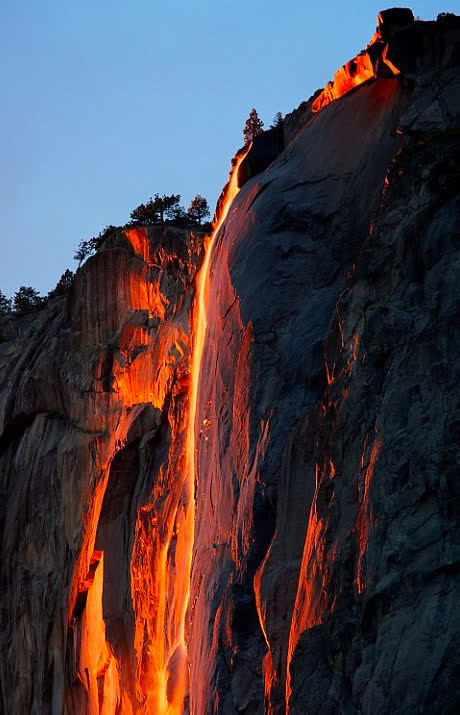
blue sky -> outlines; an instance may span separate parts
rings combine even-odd
[[[155,193],[180,193],[186,207],[195,193],[205,194],[212,208],[227,178],[231,157],[242,142],[242,127],[253,105],[268,127],[277,111],[289,112],[331,78],[337,68],[366,45],[373,32],[381,2],[321,2],[311,6],[304,0],[251,0],[196,0],[159,3],[155,0],[80,0],[71,4],[58,0],[3,0],[1,14],[0,72],[4,108],[0,117],[0,208],[2,223],[2,259],[0,263],[0,289],[9,296],[23,283],[47,293],[67,267],[74,269],[73,252],[80,239],[94,236],[106,225],[126,222],[132,209]],[[433,19],[440,11],[456,11],[457,2],[416,2],[411,9],[424,19]]]

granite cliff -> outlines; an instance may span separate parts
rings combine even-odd
[[[416,22],[408,9],[381,12],[377,31],[367,49],[340,69],[331,84],[285,119],[281,131],[264,133],[235,158],[230,180],[219,202],[212,239],[174,228],[135,229],[115,235],[78,271],[69,297],[53,299],[43,311],[0,320],[0,422],[2,649],[0,660],[0,695],[3,713],[326,713],[457,712],[459,707],[458,524],[459,383],[460,19],[446,16],[435,22]]]

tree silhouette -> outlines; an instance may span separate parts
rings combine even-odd
[[[163,208],[164,218],[170,220],[174,220],[177,216],[182,214],[183,210],[180,204],[181,195],[175,195],[167,196],[163,195],[160,199],[161,204],[162,202]],[[162,217],[162,223],[164,220]]]
[[[13,301],[13,310],[18,313],[23,314],[41,307],[46,304],[46,299],[41,297],[37,291],[33,287],[27,286],[21,286],[14,296]]]
[[[92,253],[89,240],[81,240],[75,252],[74,256],[74,260],[78,260],[78,269],[82,262]]]
[[[451,25],[457,24],[457,17],[454,13],[448,12],[442,12],[437,15],[437,22],[448,24],[453,24]]]
[[[111,225],[107,225],[99,234],[99,235],[86,240],[81,240],[75,253],[74,259],[79,261],[78,267],[80,267],[81,263],[89,256],[96,252],[101,247],[105,240],[115,233],[120,230],[121,227]]]
[[[249,145],[252,140],[258,135],[262,133],[263,122],[259,117],[257,112],[255,108],[253,108],[250,113],[243,130],[244,139],[245,145]]]
[[[179,205],[181,195],[162,195],[156,194],[146,204],[142,204],[133,210],[130,215],[133,222],[138,224],[147,225],[164,224],[166,219],[171,220],[175,218],[177,214],[181,212],[181,208]]]
[[[192,222],[195,222],[201,225],[202,219],[210,215],[209,205],[206,199],[202,196],[197,194],[192,200],[188,210],[188,216]]]
[[[61,276],[58,282],[53,290],[48,293],[48,298],[52,298],[58,296],[68,293],[73,283],[74,278],[74,274],[71,270],[67,269]]]
[[[12,308],[12,303],[11,299],[7,298],[1,290],[0,291],[0,315],[2,315],[6,313],[11,312]]]
[[[281,112],[276,112],[275,116],[271,125],[272,130],[273,129],[280,129],[283,123],[283,117]]]

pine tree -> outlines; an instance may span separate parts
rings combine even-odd
[[[181,195],[162,195],[156,194],[146,204],[142,204],[132,211],[130,215],[133,222],[137,224],[148,225],[163,224],[167,219],[172,221],[181,210],[179,204]]]
[[[41,297],[37,291],[32,286],[21,286],[14,296],[13,301],[13,310],[19,314],[23,314],[42,307],[46,304],[46,299]]]
[[[67,269],[61,276],[58,282],[53,290],[48,293],[48,298],[52,298],[58,296],[68,293],[73,283],[74,278],[74,274],[71,270]]]
[[[2,315],[6,313],[11,312],[12,308],[12,303],[11,299],[7,298],[1,290],[0,291],[0,315]]]
[[[167,196],[163,195],[160,200],[161,200],[163,206],[164,216],[167,220],[173,220],[179,215],[183,212],[183,210],[179,203],[181,198],[181,195],[175,195]]]
[[[273,120],[271,127],[273,129],[278,129],[282,127],[283,121],[283,117],[281,112],[277,112]]]
[[[202,219],[210,215],[209,205],[207,201],[204,197],[200,195],[196,195],[192,200],[188,210],[188,216],[193,223],[197,223],[201,226]]]
[[[79,260],[78,267],[79,268],[81,264],[92,252],[91,246],[90,245],[90,241],[82,239],[79,244],[74,255],[74,260]]]
[[[253,108],[250,113],[243,130],[244,139],[245,145],[249,145],[253,139],[263,131],[262,127],[264,126],[262,121],[259,117],[257,112],[255,108]]]

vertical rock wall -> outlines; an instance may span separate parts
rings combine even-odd
[[[190,644],[192,713],[367,712],[449,710],[457,703],[451,657],[457,629],[453,597],[456,569],[453,509],[455,460],[453,448],[457,378],[452,367],[440,383],[430,377],[449,364],[457,336],[451,331],[458,310],[456,281],[458,202],[458,70],[455,45],[441,44],[439,30],[430,26],[428,58],[415,40],[405,65],[412,75],[369,81],[318,112],[270,167],[244,185],[217,240],[211,263],[209,320],[200,387],[197,518],[191,592],[193,604]],[[442,46],[445,66],[432,65]],[[438,617],[443,621],[443,637],[435,635]],[[422,671],[425,685],[416,685]]]
[[[79,271],[70,297],[53,301],[44,312],[2,324],[2,432],[0,465],[2,484],[1,523],[2,635],[1,682],[3,712],[105,713],[162,711],[181,612],[180,594],[188,585],[188,575],[182,568],[182,553],[188,538],[181,528],[187,507],[182,497],[188,386],[189,331],[193,281],[201,251],[201,239],[176,229],[139,229],[113,239]]]

